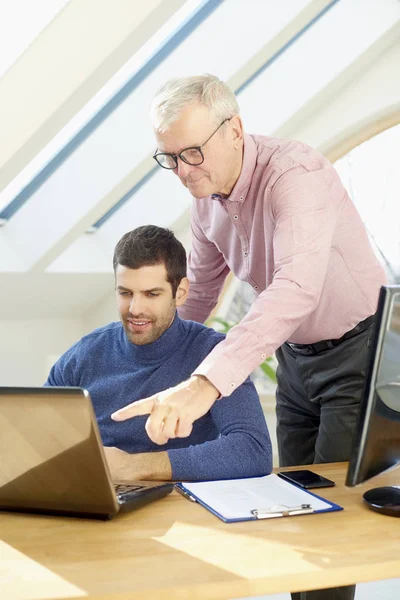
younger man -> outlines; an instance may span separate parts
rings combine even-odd
[[[224,336],[196,322],[180,320],[175,309],[185,303],[190,288],[186,274],[186,254],[182,245],[169,230],[153,226],[142,226],[124,235],[116,246],[113,261],[117,304],[120,320],[100,328],[85,336],[65,353],[52,368],[46,386],[76,386],[85,388],[90,392],[112,476],[115,480],[126,481],[139,479],[176,480],[203,480],[237,478],[264,475],[270,473],[272,466],[271,442],[256,390],[248,379],[225,402],[216,402],[208,413],[194,423],[189,437],[172,439],[161,446],[152,442],[145,431],[146,416],[120,423],[113,421],[109,415],[132,402],[156,393],[185,381]]]

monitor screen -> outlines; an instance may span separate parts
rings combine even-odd
[[[359,418],[354,440],[353,450],[348,469],[346,485],[353,486],[363,482],[400,463],[400,286],[383,286],[380,292],[375,329],[372,339],[366,373],[365,386],[361,402]]]

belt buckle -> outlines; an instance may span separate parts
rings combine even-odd
[[[287,343],[293,352],[300,354],[304,353],[306,350],[305,344],[303,349],[302,345],[299,344],[288,342]]]
[[[311,355],[315,353],[313,348],[312,345],[304,344],[298,344],[287,342],[287,343],[292,350],[294,352],[298,354],[306,356]]]

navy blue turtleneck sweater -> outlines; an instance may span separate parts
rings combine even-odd
[[[172,324],[159,339],[148,345],[134,345],[128,339],[120,322],[115,322],[96,330],[84,337],[67,351],[51,369],[46,386],[75,386],[85,388],[90,392],[104,446],[114,446],[130,453],[140,453],[158,451],[167,451],[172,467],[173,480],[204,480],[238,478],[264,475],[270,473],[272,466],[271,444],[265,420],[256,391],[249,379],[228,397],[216,401],[210,411],[194,423],[190,437],[171,440],[163,446],[156,445],[149,438],[145,430],[146,415],[123,422],[115,422],[109,417],[113,412],[130,403],[171,387],[188,378],[224,335],[193,321],[185,321],[176,316]]]

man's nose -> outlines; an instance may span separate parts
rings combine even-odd
[[[143,300],[140,296],[133,296],[130,303],[129,307],[129,311],[133,316],[137,315],[141,313],[144,307]]]
[[[193,166],[186,163],[178,157],[178,165],[176,169],[176,172],[179,177],[185,179],[190,171],[193,169]]]

